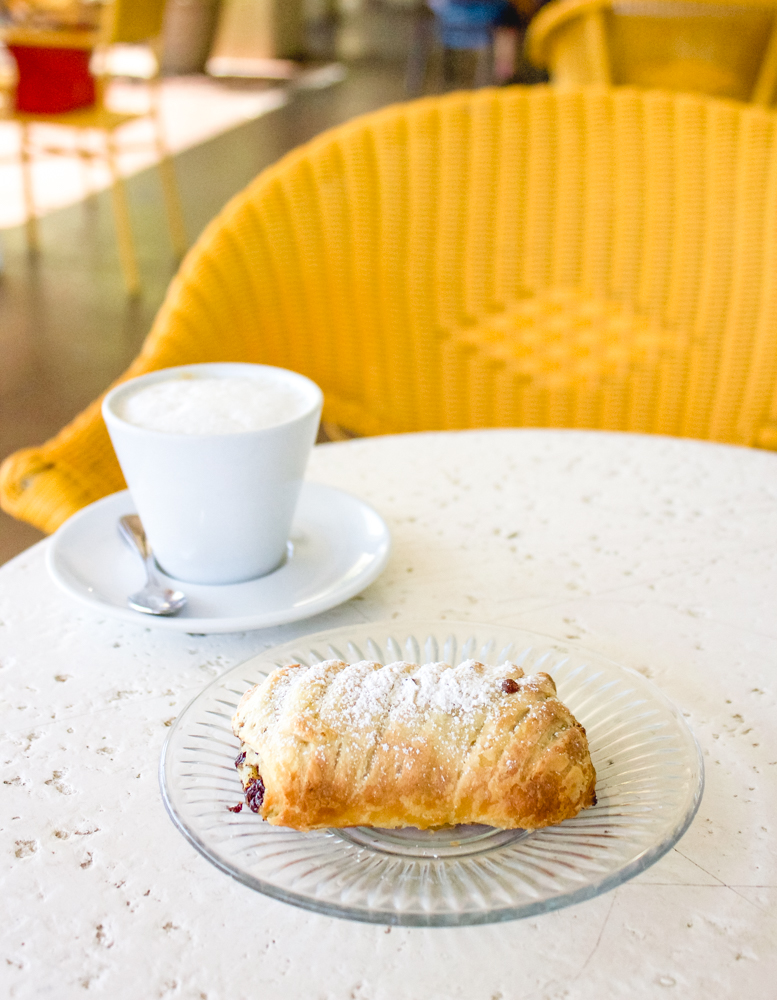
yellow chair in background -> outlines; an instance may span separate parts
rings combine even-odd
[[[693,95],[626,89],[515,88],[459,93],[388,107],[324,134],[267,169],[214,219],[184,261],[138,358],[122,378],[173,365],[220,360],[266,363],[296,369],[318,382],[325,392],[325,419],[363,435],[438,429],[501,426],[585,427],[686,436],[763,447],[777,447],[777,113],[751,106]],[[49,443],[11,456],[0,471],[0,492],[5,510],[50,532],[78,508],[124,485],[96,402]]]
[[[148,118],[153,127],[152,143],[157,157],[174,251],[181,257],[186,252],[187,241],[173,165],[168,154],[159,113],[158,62],[155,69],[156,75],[149,78],[149,108],[142,114],[112,111],[106,103],[106,89],[112,77],[111,48],[117,45],[154,45],[160,36],[166,0],[115,0],[105,5],[99,29],[89,30],[76,28],[57,30],[12,25],[0,31],[0,39],[10,46],[82,48],[94,52],[93,63],[96,73],[96,101],[94,105],[57,114],[14,111],[12,98],[3,116],[17,122],[20,128],[20,157],[27,214],[27,234],[30,247],[37,250],[39,239],[31,163],[36,153],[80,157],[84,160],[102,160],[110,171],[112,200],[121,265],[128,291],[134,295],[141,286],[124,183],[118,168],[117,155],[121,148],[116,134],[122,126],[139,118]],[[44,143],[35,143],[36,126],[59,126],[77,135],[77,145],[52,143],[50,131]],[[102,144],[99,148],[80,140],[96,135],[101,136]]]
[[[554,0],[541,9],[530,24],[526,38],[526,51],[531,62],[549,71],[553,84],[564,86],[599,85],[629,85],[681,91],[699,92],[768,106],[774,102],[777,85],[777,0]]]

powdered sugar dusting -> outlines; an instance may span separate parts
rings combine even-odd
[[[337,730],[352,728],[373,730],[391,722],[406,722],[414,718],[430,719],[438,712],[458,720],[489,708],[503,695],[501,686],[506,677],[517,679],[524,677],[521,668],[509,662],[498,665],[486,665],[475,660],[467,660],[454,667],[442,661],[419,665],[403,661],[382,665],[377,662],[364,660],[349,664],[338,661],[322,661],[295,675],[294,683],[308,687],[323,683],[322,700],[317,707],[322,720]]]
[[[375,661],[359,661],[345,667],[332,684],[321,710],[322,717],[335,726],[344,724],[358,728],[374,728],[378,721],[389,714],[398,681],[401,685],[401,675],[416,668],[414,664],[400,662],[383,666]]]
[[[273,717],[277,720],[283,708],[283,705],[292,685],[302,671],[299,668],[295,670],[288,670],[276,680],[273,688],[272,697],[270,704]]]
[[[512,664],[488,666],[474,660],[467,660],[455,667],[439,662],[424,664],[410,677],[404,680],[399,698],[391,715],[399,719],[418,713],[440,712],[451,715],[467,715],[491,705],[503,681],[510,671],[515,669]]]

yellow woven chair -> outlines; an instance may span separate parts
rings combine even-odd
[[[699,92],[769,106],[774,101],[777,84],[777,0],[554,0],[539,11],[527,30],[526,49],[530,62],[549,71],[553,84],[562,86],[599,85],[631,85],[681,91]]]
[[[223,360],[267,363],[301,371],[322,385],[326,419],[364,435],[446,428],[497,426],[589,427],[678,435],[766,447],[777,446],[777,115],[761,108],[695,96],[633,89],[565,91],[544,87],[458,93],[390,107],[328,132],[266,170],[212,222],[186,258],[138,358],[124,377],[183,363]],[[9,457],[0,473],[4,509],[50,532],[76,509],[124,485],[96,402],[52,441]]]
[[[18,123],[20,130],[20,157],[27,214],[27,239],[31,249],[38,249],[39,239],[31,166],[35,154],[78,156],[85,160],[102,160],[110,170],[112,200],[120,260],[127,289],[132,295],[140,290],[140,279],[124,185],[117,163],[117,156],[121,148],[116,135],[123,125],[140,118],[148,118],[153,128],[152,144],[156,153],[174,252],[182,257],[188,244],[173,166],[168,154],[159,113],[158,72],[149,78],[149,107],[145,113],[116,112],[105,103],[106,90],[111,78],[111,47],[118,45],[156,44],[161,33],[166,0],[112,0],[105,5],[101,26],[97,29],[44,30],[11,25],[0,32],[0,39],[9,44],[87,49],[95,52],[97,102],[92,106],[58,114],[26,113],[14,110],[10,100],[4,116]],[[49,136],[44,144],[35,141],[36,127],[41,125],[61,127],[76,135],[78,142],[54,143]],[[101,135],[101,147],[81,141],[82,136]]]

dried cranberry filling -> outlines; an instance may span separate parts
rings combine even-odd
[[[501,687],[503,692],[509,694],[519,692],[520,686],[517,681],[511,678],[503,680]]]
[[[259,812],[263,802],[265,789],[261,775],[249,783],[245,793],[246,803],[253,812]]]

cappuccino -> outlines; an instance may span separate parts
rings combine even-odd
[[[262,374],[252,377],[226,375],[221,377],[185,375],[144,385],[117,402],[116,413],[124,421],[147,430],[176,434],[219,435],[256,431],[285,423],[301,415],[310,405],[309,397],[297,387]]]
[[[281,565],[287,553],[287,542],[310,451],[315,440],[323,402],[322,390],[303,375],[274,367],[241,363],[207,363],[153,371],[114,387],[103,400],[102,411],[120,465],[158,564],[174,579],[210,585],[237,583],[267,574]]]

